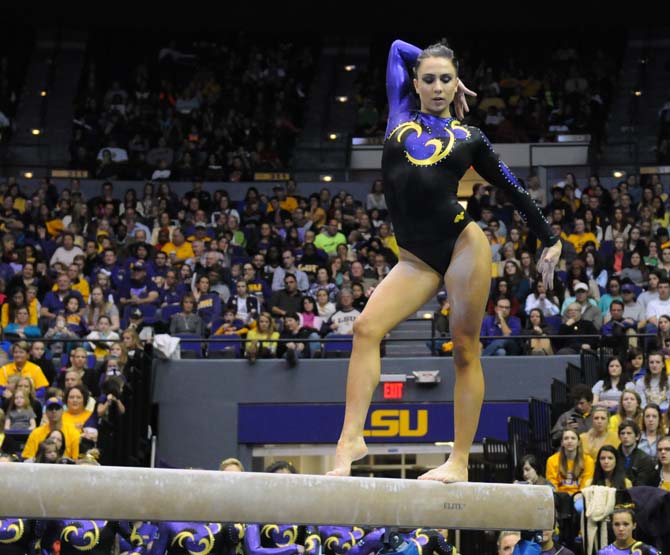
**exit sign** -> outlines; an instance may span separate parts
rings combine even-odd
[[[383,382],[383,399],[402,399],[404,383],[402,382]]]

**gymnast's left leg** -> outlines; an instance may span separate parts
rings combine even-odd
[[[453,352],[456,377],[454,392],[454,446],[447,462],[418,478],[450,482],[467,481],[469,453],[477,430],[484,393],[484,383],[480,357],[480,333],[490,286],[491,272],[491,252],[485,235],[475,222],[471,222],[461,233],[456,243],[445,279],[450,305],[450,329],[454,345]]]

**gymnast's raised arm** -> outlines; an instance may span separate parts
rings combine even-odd
[[[411,112],[417,108],[414,92],[412,70],[421,51],[419,48],[400,40],[395,40],[392,44],[389,53],[387,65],[386,80],[387,95],[389,106],[389,120],[394,114]]]

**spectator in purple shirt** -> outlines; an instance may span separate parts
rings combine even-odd
[[[72,295],[78,298],[80,302],[80,306],[84,306],[83,298],[79,292],[71,289],[71,281],[67,274],[60,274],[57,279],[57,290],[47,292],[41,305],[40,317],[51,320],[55,318],[57,314],[65,309],[65,301],[68,296]]]
[[[510,315],[511,307],[510,299],[502,297],[497,300],[495,307],[495,315],[485,317],[482,324],[481,333],[482,338],[486,336],[495,337],[492,339],[482,339],[483,346],[482,356],[495,356],[518,355],[522,352],[518,340],[512,338],[520,335],[521,325],[519,318]]]

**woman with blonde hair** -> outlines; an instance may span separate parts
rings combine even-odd
[[[260,314],[257,327],[248,332],[246,338],[245,355],[251,364],[255,363],[256,359],[260,356],[262,358],[275,358],[278,343],[275,341],[279,339],[279,334],[276,328],[275,322],[269,312],[264,312]]]
[[[617,433],[608,429],[610,415],[609,408],[602,406],[596,406],[591,410],[592,422],[592,427],[586,432],[580,433],[580,443],[585,454],[591,456],[596,462],[599,449],[604,445],[611,445],[617,448],[620,443]]]

